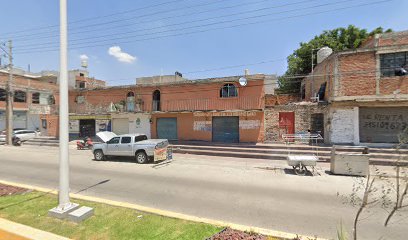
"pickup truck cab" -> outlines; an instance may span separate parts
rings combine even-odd
[[[171,159],[171,154],[168,148],[168,139],[148,139],[146,135],[142,134],[131,134],[117,135],[112,132],[100,132],[96,134],[103,142],[94,144],[92,149],[95,159],[99,161],[105,159],[106,156],[131,156],[135,157],[136,162],[140,164],[146,163],[150,160],[157,161],[167,160]]]

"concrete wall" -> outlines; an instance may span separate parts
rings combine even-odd
[[[120,113],[111,115],[113,123],[114,119],[121,118],[126,118],[128,123],[129,133],[139,133],[146,134],[150,139],[151,135],[151,125],[150,120],[151,116],[150,114],[138,113]]]
[[[359,144],[359,140],[358,138],[359,134],[358,121],[358,108],[350,107],[340,107],[336,108],[330,108],[329,118],[330,138],[330,142],[334,144]]]

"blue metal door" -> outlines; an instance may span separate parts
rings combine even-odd
[[[177,118],[158,118],[157,121],[157,134],[159,139],[177,140],[178,139],[177,130]]]
[[[239,142],[239,117],[213,117],[212,126],[212,139],[214,142],[218,142],[235,143]]]

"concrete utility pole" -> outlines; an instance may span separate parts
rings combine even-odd
[[[94,209],[86,207],[79,208],[78,204],[70,202],[69,191],[69,135],[68,128],[69,130],[68,85],[68,64],[67,53],[68,49],[67,24],[67,0],[60,0],[60,86],[59,88],[60,92],[59,115],[59,195],[58,193],[59,203],[57,207],[50,210],[48,215],[60,218],[68,218],[73,221],[79,222],[92,215]]]
[[[13,78],[13,67],[12,46],[12,42],[10,39],[8,42],[8,49],[9,49],[7,54],[9,58],[9,63],[8,68],[9,74],[9,78],[7,82],[7,87],[6,94],[7,92],[6,101],[7,101],[6,106],[6,142],[9,146],[13,144],[12,140],[13,134],[13,90],[12,86]]]

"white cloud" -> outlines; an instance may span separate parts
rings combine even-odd
[[[80,59],[83,60],[88,60],[89,58],[87,55],[83,54],[81,56],[80,54]]]
[[[118,61],[126,63],[133,63],[136,59],[137,58],[125,52],[123,52],[119,46],[111,46],[108,51],[109,55],[114,56]]]

